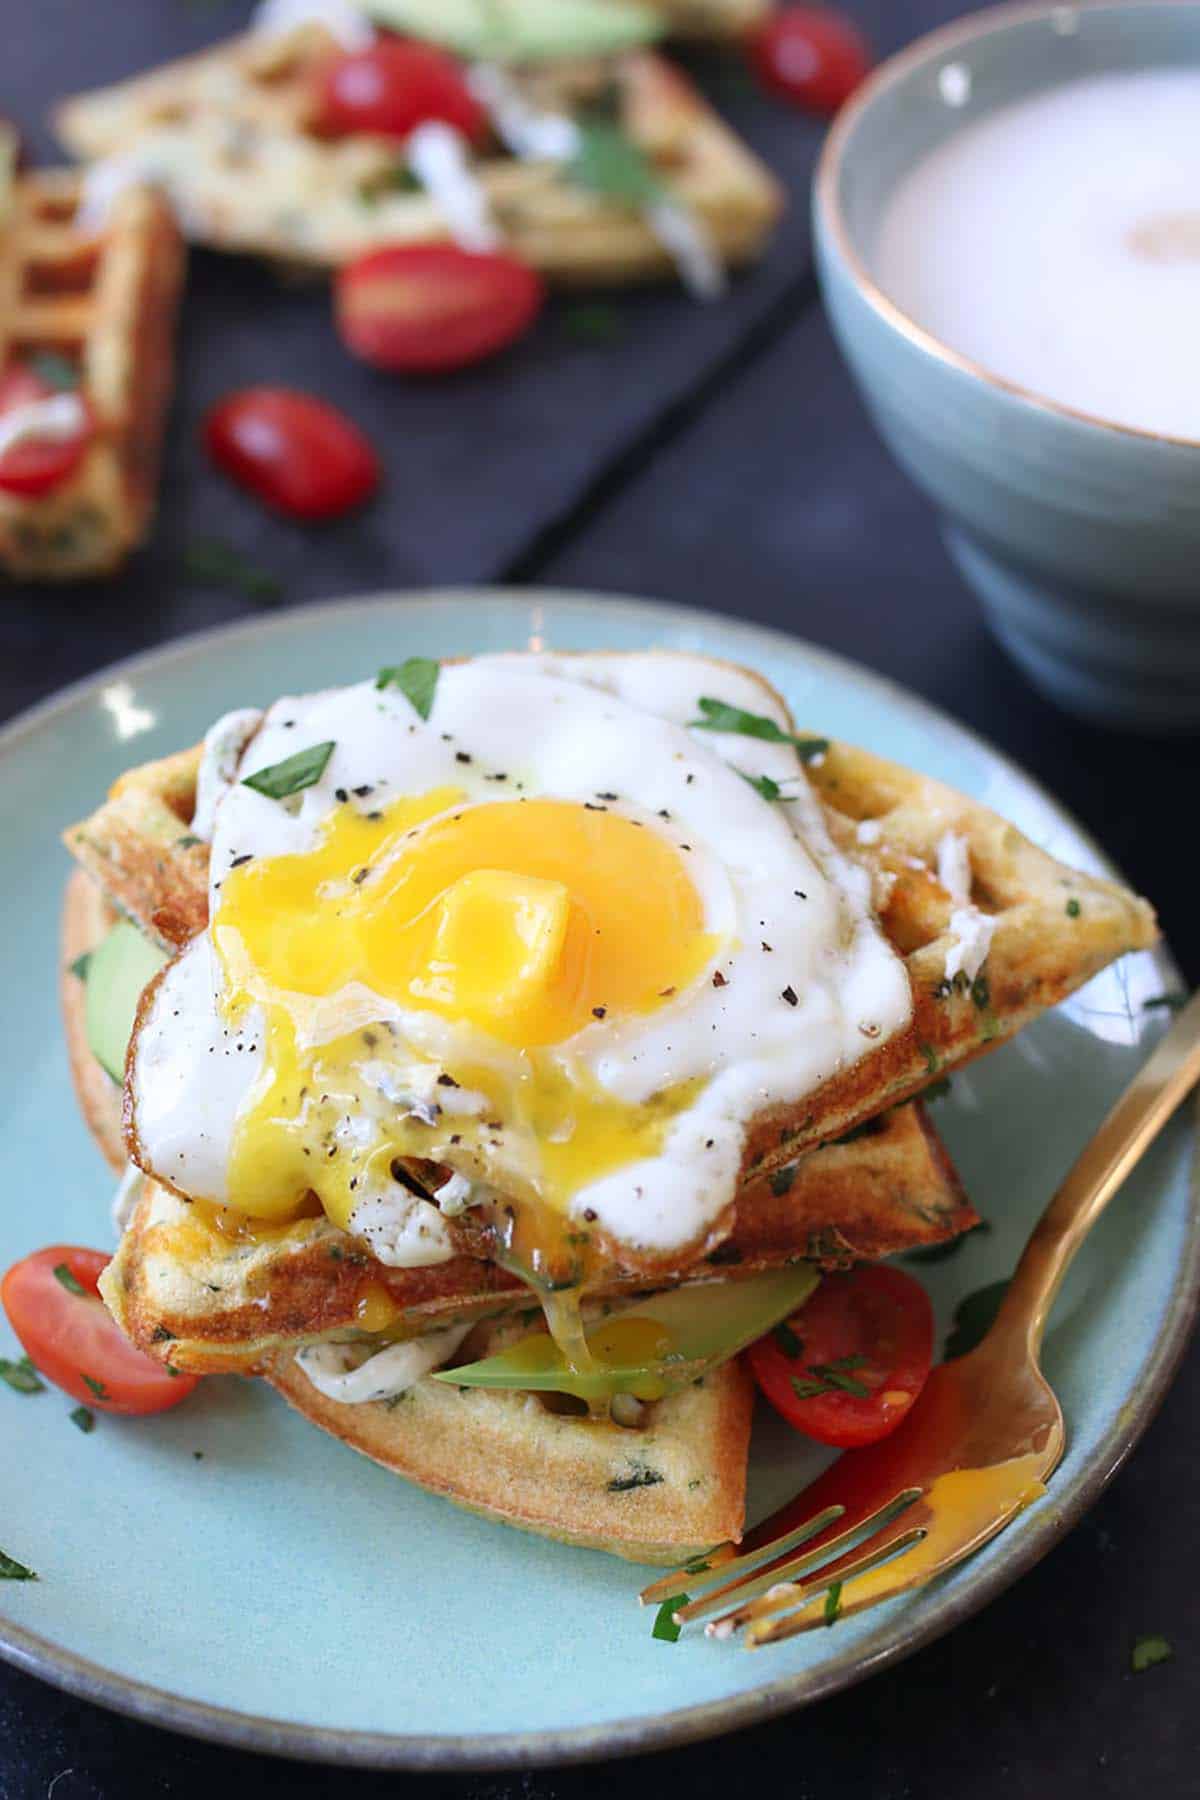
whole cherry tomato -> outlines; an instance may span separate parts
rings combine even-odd
[[[843,1274],[828,1275],[798,1314],[750,1347],[748,1356],[759,1387],[776,1410],[802,1433],[823,1443],[849,1449],[872,1443],[888,1435],[907,1415],[930,1374],[935,1321],[927,1295],[918,1282],[898,1268],[868,1263]]]
[[[175,1372],[129,1343],[103,1305],[97,1290],[98,1278],[110,1260],[109,1254],[85,1248],[57,1245],[33,1253],[11,1267],[0,1284],[0,1297],[13,1329],[35,1367],[59,1388],[88,1406],[107,1412],[140,1415],[162,1411],[181,1403],[196,1387],[199,1377]]]
[[[865,78],[872,61],[869,45],[857,27],[842,14],[822,6],[788,6],[773,14],[750,41],[750,54],[760,79],[770,91],[806,109],[821,114],[833,114]]]
[[[380,476],[379,460],[365,435],[337,408],[311,395],[287,388],[255,387],[232,392],[214,406],[204,422],[204,441],[213,460],[229,477],[269,505],[293,517],[311,520],[333,518],[361,504],[376,490]]]
[[[71,476],[82,460],[95,432],[95,422],[86,399],[81,396],[82,420],[78,429],[65,437],[28,438],[0,451],[0,491],[28,498],[37,498],[53,490]],[[0,378],[0,421],[19,408],[53,398],[64,391],[43,379],[33,370],[22,364],[14,364]]]
[[[466,85],[455,59],[434,46],[384,36],[367,49],[339,54],[321,70],[316,129],[330,135],[371,133],[404,139],[423,122],[435,120],[450,124],[474,142],[487,132],[487,114]]]
[[[337,328],[350,351],[380,368],[413,372],[445,372],[483,360],[510,344],[530,327],[544,302],[545,287],[538,273],[510,255],[470,252],[449,244],[385,247],[363,255],[340,271],[336,287]]]

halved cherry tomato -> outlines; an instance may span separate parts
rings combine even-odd
[[[107,1254],[86,1248],[58,1245],[33,1253],[11,1267],[0,1284],[0,1297],[13,1329],[36,1368],[61,1389],[90,1408],[133,1416],[158,1412],[179,1404],[196,1386],[199,1376],[172,1373],[162,1364],[128,1343],[97,1294],[97,1280],[111,1258]]]
[[[255,387],[230,393],[208,413],[204,426],[205,444],[215,463],[232,479],[271,506],[291,516],[306,519],[329,519],[362,504],[375,490],[381,477],[378,457],[364,434],[340,410],[313,396],[287,388]]]
[[[0,490],[27,498],[36,498],[49,492],[67,479],[80,464],[94,434],[94,420],[86,399],[81,396],[84,412],[84,422],[78,431],[64,439],[31,439],[15,444],[0,454]],[[20,407],[51,398],[61,391],[26,367],[17,363],[0,375],[0,418]]]
[[[421,123],[434,120],[448,123],[474,142],[487,133],[487,114],[468,88],[454,59],[435,46],[382,36],[371,48],[339,54],[321,71],[316,129],[333,136],[359,132],[405,138]]]
[[[869,72],[872,60],[870,49],[859,29],[843,15],[826,7],[797,5],[775,12],[749,42],[751,57],[760,79],[769,90],[802,107],[820,114],[834,114]]]
[[[932,1359],[934,1326],[931,1304],[920,1283],[898,1269],[876,1263],[825,1277],[813,1296],[794,1317],[750,1347],[748,1354],[759,1387],[778,1412],[802,1433],[826,1444],[849,1448],[873,1443],[888,1435],[905,1418],[928,1377]]]
[[[444,372],[482,361],[510,344],[531,326],[544,301],[545,287],[538,273],[511,256],[470,252],[449,244],[385,247],[365,254],[342,269],[336,284],[337,324],[346,347],[364,360],[384,369],[423,373]]]

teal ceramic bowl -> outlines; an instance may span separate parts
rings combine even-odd
[[[634,1597],[651,1572],[489,1524],[412,1487],[311,1427],[260,1382],[212,1377],[179,1408],[147,1421],[100,1416],[91,1436],[76,1431],[61,1393],[20,1396],[0,1382],[0,1549],[38,1572],[38,1581],[0,1581],[0,1655],[74,1692],[174,1729],[293,1756],[412,1769],[520,1766],[649,1750],[763,1720],[874,1673],[967,1616],[1042,1556],[1078,1518],[1129,1452],[1162,1396],[1191,1326],[1200,1272],[1200,1215],[1191,1188],[1194,1124],[1179,1116],[1139,1166],[1085,1245],[1053,1310],[1044,1363],[1068,1418],[1068,1451],[1046,1494],[976,1558],[917,1593],[756,1655],[689,1631],[674,1645],[658,1640]],[[586,596],[516,592],[415,595],[302,609],[182,642],[101,673],[0,732],[0,806],[6,875],[0,894],[0,975],[10,1026],[0,1037],[0,1269],[47,1242],[109,1244],[112,1179],[77,1113],[58,1014],[58,916],[69,860],[58,839],[127,767],[191,743],[221,710],[357,678],[406,656],[523,648],[688,649],[760,667],[779,686],[805,728],[847,738],[955,785],[1002,812],[1056,856],[1104,872],[1104,856],[1037,785],[966,730],[866,671],[773,631],[684,609]],[[955,1075],[934,1116],[989,1231],[970,1234],[953,1256],[919,1267],[943,1332],[967,1297],[1007,1276],[1044,1202],[1162,1031],[1178,976],[1163,950],[1130,957],[995,1053]],[[808,1483],[828,1456],[761,1410],[753,1434],[748,1514],[756,1523]],[[0,1316],[0,1357],[18,1349]]]
[[[882,214],[900,176],[959,129],[1006,105],[1082,75],[1200,64],[1200,6],[1189,0],[1090,1],[1083,5],[1002,6],[980,13],[924,38],[880,67],[840,115],[827,141],[815,186],[815,238],[823,293],[834,332],[882,435],[897,459],[944,513],[945,543],[1001,640],[1035,683],[1070,710],[1106,724],[1165,731],[1200,727],[1200,441],[1161,436],[1090,417],[1006,382],[941,343],[894,305],[872,276],[872,257]]]

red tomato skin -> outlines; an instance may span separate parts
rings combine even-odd
[[[35,1252],[13,1265],[0,1283],[0,1298],[13,1330],[38,1371],[72,1397],[94,1410],[137,1417],[166,1410],[185,1400],[201,1378],[190,1374],[170,1375],[164,1366],[127,1342],[99,1299],[96,1282],[111,1258],[105,1253],[77,1246],[57,1245]],[[63,1264],[85,1292],[82,1296],[69,1291],[53,1272]],[[84,1378],[90,1376],[100,1392]]]
[[[469,90],[454,59],[436,47],[396,38],[382,37],[371,48],[339,54],[326,65],[319,78],[316,128],[327,135],[369,133],[404,139],[420,124],[436,119],[450,125],[474,143],[485,137],[488,127],[487,113]]]
[[[36,499],[61,486],[78,468],[94,436],[95,422],[86,396],[81,396],[86,417],[83,431],[64,441],[31,441],[13,447],[0,456],[0,491],[28,499]],[[31,371],[19,365],[11,366],[0,378],[0,417],[16,407],[51,397],[57,391]]]
[[[788,6],[773,15],[750,40],[750,55],[759,78],[770,92],[819,115],[833,115],[864,79],[873,63],[869,45],[857,27],[840,13],[822,6]]]
[[[531,327],[545,300],[545,286],[537,272],[511,256],[468,252],[451,244],[385,247],[369,252],[345,267],[338,276],[335,299],[338,328],[347,348],[363,360],[385,370],[424,374],[448,372],[480,362],[507,347]]]
[[[821,1287],[788,1324],[804,1347],[800,1357],[789,1357],[781,1346],[777,1329],[750,1347],[747,1354],[758,1385],[775,1410],[804,1435],[838,1448],[859,1448],[888,1436],[908,1415],[929,1374],[933,1354],[934,1322],[932,1307],[922,1286],[904,1271],[881,1264],[865,1264],[844,1275],[824,1276]],[[869,1360],[849,1371],[852,1379],[871,1390],[865,1397],[836,1388],[803,1399],[794,1392],[793,1379],[810,1380],[812,1368],[860,1355]]]
[[[214,463],[235,482],[281,513],[304,520],[323,520],[340,516],[365,502],[376,490],[381,475],[378,457],[364,434],[341,411],[314,396],[286,388],[259,387],[240,390],[226,396],[209,411],[203,429],[205,444]]]

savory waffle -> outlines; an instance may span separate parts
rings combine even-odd
[[[663,17],[668,33],[678,38],[717,39],[737,37],[752,29],[767,17],[771,9],[770,0],[641,0],[641,4],[646,5]]]
[[[104,573],[116,568],[145,535],[154,506],[162,427],[171,389],[173,324],[183,269],[183,243],[170,207],[145,185],[123,191],[100,229],[90,229],[79,217],[82,181],[77,171],[40,170],[17,177],[0,231],[0,366],[48,352],[70,364],[96,421],[96,433],[75,473],[44,496],[30,499],[0,492],[0,560],[13,574],[36,579],[67,579]]]
[[[595,1548],[638,1562],[675,1565],[717,1543],[741,1540],[744,1519],[746,1475],[754,1393],[752,1380],[739,1358],[722,1365],[699,1382],[645,1407],[641,1424],[633,1428],[553,1409],[541,1395],[459,1388],[427,1377],[393,1400],[351,1405],[321,1396],[289,1354],[270,1370],[270,1382],[311,1422],[406,1479],[485,1517],[577,1546]],[[487,1354],[500,1347],[507,1329],[500,1323],[472,1334],[472,1353]]]
[[[1074,991],[1117,957],[1155,942],[1156,924],[1151,906],[1116,883],[1070,869],[1049,856],[992,811],[936,781],[852,747],[833,744],[807,764],[834,839],[872,870],[882,928],[908,968],[914,1004],[911,1024],[797,1105],[761,1113],[749,1135],[742,1177],[770,1173],[921,1090],[940,1073],[985,1052]],[[207,921],[206,850],[188,832],[198,755],[195,750],[133,771],[117,783],[108,802],[64,837],[68,847],[116,905],[170,949],[185,942]],[[952,918],[960,902],[942,885],[940,863],[946,840],[958,841],[963,857],[970,906],[987,919],[990,941],[985,960],[971,978],[954,968]],[[561,659],[564,671],[600,675],[609,660],[602,655]],[[494,1254],[487,1231],[473,1220],[461,1226],[474,1254]],[[760,678],[764,712],[787,718],[786,706]],[[733,1223],[728,1216],[695,1255],[714,1248]],[[714,665],[696,658],[697,697]]]
[[[123,83],[64,101],[56,113],[57,130],[70,152],[84,159],[115,157],[151,174],[170,192],[189,237],[218,248],[253,253],[295,264],[337,266],[376,246],[437,241],[449,235],[447,223],[427,193],[412,191],[394,143],[379,137],[322,138],[314,129],[314,76],[336,45],[320,24],[305,24],[281,36],[245,35]],[[783,193],[763,165],[722,122],[683,75],[651,51],[560,65],[520,74],[534,102],[571,110],[615,88],[620,115],[629,134],[655,165],[669,194],[696,215],[722,262],[737,265],[758,256],[783,206]],[[672,273],[674,262],[639,212],[578,185],[557,164],[508,157],[493,143],[475,168],[506,246],[555,281],[570,284],[636,281]]]

